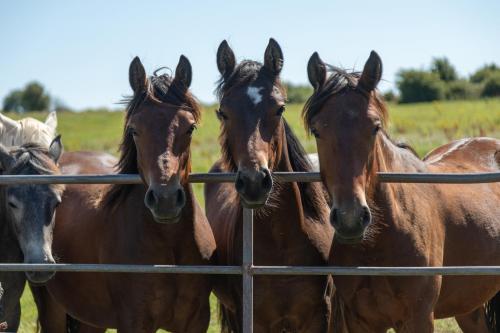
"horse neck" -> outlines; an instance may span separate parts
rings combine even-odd
[[[383,183],[378,181],[377,172],[406,172],[410,173],[423,172],[427,170],[425,163],[412,153],[409,149],[403,148],[398,146],[387,137],[383,132],[377,139],[375,143],[373,160],[367,184],[367,202],[376,210],[378,214],[374,214],[374,222],[376,223],[378,219],[383,219],[384,225],[390,225],[398,220],[397,215],[401,213],[401,209],[399,209],[399,204],[403,202],[407,196],[407,187],[403,184],[397,184]]]
[[[275,183],[267,206],[262,210],[265,210],[264,219],[268,219],[271,214],[275,223],[272,224],[281,229],[288,230],[294,226],[300,226],[304,220],[304,214],[300,192],[297,183],[291,182],[284,182],[280,183]],[[283,130],[282,136],[280,139],[282,144],[280,154],[277,158],[272,172],[291,172],[293,171],[288,152],[288,145],[285,130]],[[257,213],[257,218],[260,216]]]

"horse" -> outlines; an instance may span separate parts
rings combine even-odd
[[[492,138],[470,138],[449,143],[436,149],[421,160],[410,146],[393,142],[385,130],[388,119],[388,110],[376,88],[382,76],[382,60],[373,50],[361,73],[347,72],[324,63],[316,52],[312,55],[307,66],[308,78],[315,90],[303,109],[303,118],[307,129],[316,139],[321,176],[331,198],[330,224],[336,229],[329,263],[337,266],[458,266],[497,265],[500,261],[500,184],[435,184],[383,183],[377,177],[377,172],[439,173],[458,172],[498,172],[500,168],[500,140]],[[383,332],[392,327],[398,332],[433,332],[434,319],[454,316],[464,333],[500,332],[500,276],[418,276],[406,277],[386,276],[333,276],[339,303],[346,319],[336,322],[345,324],[349,332]]]
[[[14,147],[19,146],[25,143],[35,142],[47,148],[48,148],[52,141],[56,137],[57,119],[57,115],[55,111],[51,111],[44,122],[42,122],[30,117],[24,118],[18,121],[13,120],[3,114],[0,114],[0,143],[7,147]]]
[[[59,332],[98,333],[104,333],[105,329],[93,327],[78,321],[66,313],[66,312],[49,294],[46,286],[29,284],[38,312],[37,324],[41,333]],[[73,152],[64,152],[59,160],[60,172],[64,175],[73,175],[78,174],[83,175],[98,172],[101,174],[111,174],[116,173],[116,165],[118,161],[114,156],[104,152],[86,151],[75,151]]]
[[[60,204],[64,186],[52,184],[38,185],[13,184],[0,186],[0,263],[55,263],[51,252],[52,238],[52,232],[54,225],[54,218],[56,207]],[[56,175],[60,173],[57,164],[62,152],[62,145],[59,136],[53,140],[48,149],[34,143],[28,143],[16,148],[8,150],[0,144],[0,167],[3,175]],[[53,276],[55,272],[0,272],[0,280],[5,291],[1,298],[0,331],[17,331],[20,319],[20,299],[27,279],[31,282],[38,284],[46,283]]]
[[[167,74],[147,76],[138,56],[130,63],[129,80],[134,94],[128,101],[118,167],[119,174],[140,174],[144,184],[130,185],[69,185],[57,213],[53,250],[61,262],[75,263],[124,264],[156,264],[209,265],[215,249],[215,241],[206,217],[194,196],[188,177],[191,166],[190,147],[191,137],[201,116],[200,106],[189,90],[192,77],[191,64],[185,56],[181,56],[173,77]],[[182,274],[84,273],[78,274],[58,273],[47,286],[50,296],[70,316],[87,325],[103,328],[117,328],[119,333],[151,333],[160,328],[177,332],[207,332],[210,316],[209,295],[211,291],[210,276]],[[44,308],[39,321],[48,324],[66,322],[58,309]],[[47,332],[66,332],[66,324],[59,327],[45,327]],[[51,305],[55,302],[41,302],[42,306]],[[90,171],[88,166],[81,166],[86,172]],[[96,167],[95,174],[102,169]]]
[[[222,265],[241,265],[242,243],[242,207],[255,209],[254,226],[254,262],[258,265],[326,265],[333,235],[333,229],[328,222],[328,207],[321,183],[284,183],[273,181],[272,171],[311,171],[311,165],[304,150],[284,118],[286,93],[279,76],[283,66],[283,55],[279,44],[271,38],[265,52],[263,64],[256,61],[246,60],[236,66],[235,55],[225,40],[221,43],[217,52],[217,64],[221,77],[217,90],[220,106],[216,114],[221,122],[220,142],[223,156],[212,166],[210,172],[237,172],[235,184],[205,184],[206,213],[215,235],[217,246],[217,264]],[[320,276],[299,277],[291,276],[255,276],[254,281],[254,332],[327,332],[330,315],[330,301],[333,285],[330,277]],[[242,304],[241,277],[221,277],[215,282],[214,291],[219,300],[223,332],[242,332]]]

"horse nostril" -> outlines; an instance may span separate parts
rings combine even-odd
[[[264,177],[262,180],[262,185],[263,189],[267,191],[271,190],[273,183],[271,175],[269,170],[268,169],[264,169],[262,172],[264,173]]]
[[[371,221],[371,214],[369,208],[365,206],[364,208],[363,206],[363,211],[362,220],[363,226],[367,226]]]
[[[335,208],[331,210],[330,217],[330,221],[331,225],[335,227],[336,226],[338,225],[338,210]]]
[[[157,199],[156,195],[155,195],[153,190],[149,189],[146,194],[145,200],[146,206],[151,207],[155,205],[157,201]]]
[[[183,207],[185,205],[186,199],[185,194],[182,188],[181,188],[177,190],[177,192],[176,203],[178,207]]]
[[[235,188],[237,191],[238,192],[242,192],[244,188],[244,182],[243,180],[240,172],[238,172],[235,184]]]

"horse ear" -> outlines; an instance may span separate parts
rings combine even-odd
[[[56,130],[58,122],[57,117],[57,115],[55,111],[51,111],[48,115],[45,121],[45,125],[46,125],[54,131]]]
[[[59,135],[54,138],[49,147],[48,153],[52,160],[57,164],[63,152],[63,147],[61,139],[61,135]]]
[[[186,56],[182,55],[181,54],[175,73],[175,80],[182,83],[184,86],[186,90],[190,87],[192,80],[192,68],[190,62]]]
[[[283,67],[283,63],[284,59],[282,50],[278,43],[272,38],[270,38],[268,45],[266,48],[264,56],[264,66],[270,70],[275,76],[279,75]]]
[[[311,84],[314,88],[315,91],[322,86],[325,82],[327,73],[325,63],[322,61],[317,52],[314,52],[311,56],[308,62],[307,69],[308,77]]]
[[[134,92],[134,94],[145,91],[146,85],[146,75],[144,67],[141,62],[137,55],[132,61],[129,68],[129,79],[130,85]]]
[[[226,78],[230,76],[234,70],[236,65],[236,59],[234,53],[230,47],[226,40],[223,40],[219,46],[217,52],[216,58],[218,70],[223,77]]]
[[[16,129],[20,129],[20,123],[2,114],[0,114],[0,122],[4,127],[7,131],[15,128]]]
[[[9,151],[1,144],[0,145],[0,172],[4,172],[11,169],[14,165],[15,163],[15,159],[14,157],[10,155]]]
[[[365,91],[370,92],[376,88],[382,76],[382,61],[379,55],[375,51],[371,51],[369,58],[366,63],[358,83],[358,87]]]

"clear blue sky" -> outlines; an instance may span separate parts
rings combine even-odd
[[[29,1],[0,1],[0,100],[12,89],[21,87],[30,80],[40,80],[52,94],[74,108],[106,106],[114,108],[122,96],[130,93],[128,82],[128,66],[134,56],[140,56],[149,74],[160,65],[175,68],[180,54],[186,54],[193,66],[193,92],[204,102],[214,101],[213,90],[218,74],[215,63],[215,53],[220,42],[227,38],[239,61],[247,58],[261,60],[269,37],[274,37],[281,45],[285,55],[284,78],[295,83],[307,83],[306,62],[313,51],[318,51],[324,60],[333,64],[361,69],[371,49],[378,51],[384,61],[384,80],[382,90],[393,88],[396,70],[405,67],[421,68],[428,65],[433,56],[447,56],[462,75],[466,75],[485,63],[493,62],[500,63],[500,1],[421,0],[417,1],[263,1],[259,0],[245,1]]]

